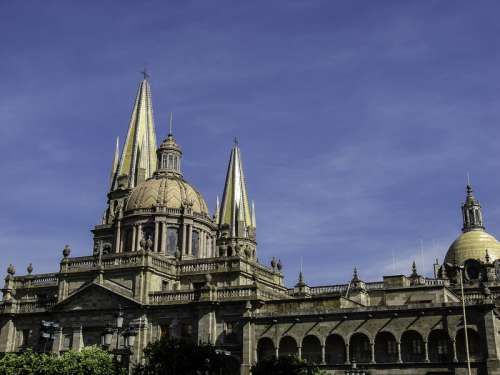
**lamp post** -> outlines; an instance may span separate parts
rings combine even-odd
[[[120,352],[119,345],[120,337],[123,336],[124,340],[124,346],[126,354],[130,354],[134,346],[135,342],[135,338],[137,334],[137,330],[133,327],[129,325],[126,327],[123,326],[124,321],[124,317],[123,312],[120,305],[116,316],[115,326],[108,324],[104,330],[102,334],[102,344],[105,348],[109,349],[112,343],[115,332],[116,334],[116,345],[113,351],[114,356],[114,360],[118,363],[123,364],[123,360],[118,361],[119,350]]]

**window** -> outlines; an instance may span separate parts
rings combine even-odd
[[[173,155],[169,154],[168,157],[168,169],[173,169]]]
[[[166,168],[167,166],[167,154],[162,154],[161,167],[162,168]]]
[[[194,256],[198,256],[199,250],[200,235],[198,231],[193,230],[192,233],[192,255]]]
[[[167,228],[167,254],[172,255],[174,255],[178,247],[178,232],[177,228],[172,227],[168,227],[170,228]]]

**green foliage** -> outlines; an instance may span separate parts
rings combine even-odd
[[[253,366],[251,371],[252,375],[321,375],[325,373],[317,368],[318,367],[308,365],[305,361],[300,360],[296,357],[292,356],[285,356],[277,359],[273,358],[264,359],[260,361],[254,366]]]
[[[60,356],[57,356],[53,354],[35,353],[30,350],[20,354],[14,353],[6,353],[0,360],[0,374],[5,375],[119,375],[124,374],[124,370],[117,370],[110,355],[106,352],[96,347],[88,347],[79,352],[67,352]]]
[[[144,349],[145,359],[145,364],[137,366],[134,370],[134,375],[238,375],[240,371],[239,361],[230,356],[222,354],[218,354],[213,346],[207,344],[197,345],[191,341],[163,338],[160,340],[150,344]]]

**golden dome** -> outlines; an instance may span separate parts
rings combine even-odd
[[[483,230],[471,230],[462,234],[453,242],[448,251],[445,258],[445,262],[460,265],[469,259],[476,259],[484,262],[487,249],[491,262],[500,257],[500,244],[496,238]]]
[[[158,206],[165,207],[171,209],[181,209],[183,206],[190,205],[193,213],[203,214],[208,216],[208,208],[206,203],[202,196],[199,192],[180,176],[176,174],[164,174],[160,175],[156,175],[138,185],[132,192],[127,202],[125,211],[148,209]]]

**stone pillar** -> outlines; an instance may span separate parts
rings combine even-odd
[[[302,347],[300,346],[297,347],[298,351],[298,358],[301,359],[302,359]]]
[[[154,252],[158,252],[159,246],[158,248],[159,233],[160,223],[157,221],[155,221],[155,225],[154,242],[154,246],[153,250]]]
[[[347,342],[345,346],[346,348],[346,364],[349,365],[350,363],[350,356],[349,345]]]
[[[133,226],[132,229],[132,245],[131,243],[132,248],[130,249],[132,252],[136,251],[136,246],[137,230],[136,226]]]
[[[52,352],[58,354],[60,353],[63,339],[63,330],[61,326],[60,326],[55,330],[54,334],[54,338],[52,346]]]
[[[325,345],[321,345],[321,356],[322,356],[321,360],[321,364],[324,365],[326,364],[326,360]]]
[[[275,349],[275,358],[278,359],[279,357],[279,344],[278,344]]]
[[[117,225],[116,235],[115,240],[115,253],[120,253],[121,251],[121,220],[118,220]]]
[[[370,342],[371,352],[371,363],[375,363],[375,352],[374,348],[375,346],[373,342],[371,344]]]
[[[402,359],[401,346],[401,342],[399,341],[397,341],[397,347],[398,359],[398,363],[402,363]]]
[[[72,350],[78,352],[83,348],[83,336],[82,327],[80,324],[79,326],[73,327],[72,344]]]
[[[188,255],[192,255],[192,225],[191,223],[188,227],[188,238],[187,243]]]
[[[161,250],[160,250],[162,254],[166,254],[167,252],[167,234],[168,226],[166,222],[162,222],[161,225]]]
[[[424,342],[425,359],[425,362],[427,363],[431,362],[429,360],[428,343],[426,339]]]
[[[187,248],[186,244],[187,240],[187,224],[183,224],[182,229],[182,255],[188,254],[187,253]]]
[[[8,317],[8,319],[2,322],[2,326],[0,332],[0,352],[9,352],[14,350],[13,345],[14,347],[15,335],[15,327],[12,319]]]
[[[453,358],[453,362],[458,362],[457,351],[456,345],[456,341],[454,338],[452,341]]]

